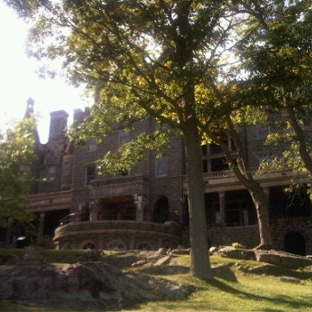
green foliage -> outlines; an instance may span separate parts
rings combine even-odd
[[[99,0],[81,1],[28,1],[18,3],[17,10],[33,19],[34,25],[28,44],[32,55],[42,60],[60,57],[70,80],[75,84],[86,83],[95,96],[95,103],[90,112],[90,116],[82,123],[76,125],[70,133],[76,143],[84,143],[92,137],[99,141],[118,125],[131,131],[133,124],[150,115],[161,125],[167,125],[162,130],[175,129],[185,138],[187,160],[187,174],[195,179],[189,186],[190,209],[196,206],[191,222],[204,222],[205,218],[198,216],[204,209],[204,201],[193,195],[204,189],[200,180],[201,172],[200,146],[202,142],[216,143],[223,149],[229,166],[235,173],[240,182],[254,194],[262,196],[261,187],[252,177],[239,127],[259,123],[269,125],[272,121],[270,117],[282,109],[287,112],[289,121],[296,135],[300,134],[297,118],[308,120],[311,102],[311,49],[310,44],[311,0],[291,1],[167,1],[103,1]],[[110,151],[98,164],[101,172],[121,172],[140,162],[144,149],[161,148],[166,141],[159,132],[141,135],[135,140],[126,144],[118,151]],[[264,198],[256,199],[259,219],[267,213],[266,208],[258,205]],[[235,154],[224,141],[228,136],[232,139],[236,148]],[[268,224],[260,224],[260,230],[266,233],[267,241],[269,237]],[[8,1],[14,7],[15,1]]]
[[[232,242],[232,247],[237,248],[244,248],[244,246],[238,242],[234,242],[233,244]]]
[[[31,218],[31,215],[26,212],[27,202],[27,198],[29,183],[32,179],[30,172],[31,163],[35,156],[34,153],[34,140],[33,133],[35,125],[32,117],[19,122],[11,129],[7,130],[7,131],[0,143],[0,223],[3,227],[10,218],[18,221],[23,220],[27,220]]]
[[[242,71],[246,77],[245,84],[248,88],[251,99],[261,107],[264,114],[268,116],[267,120],[269,126],[271,118],[271,125],[274,125],[274,134],[271,134],[267,143],[276,144],[289,143],[283,154],[268,163],[262,165],[262,169],[269,170],[271,165],[272,170],[283,168],[291,168],[300,173],[307,171],[311,174],[312,170],[311,143],[308,138],[309,133],[303,128],[311,126],[311,107],[312,95],[311,91],[312,67],[311,31],[312,11],[312,2],[308,0],[300,1],[283,1],[263,3],[263,14],[252,14],[252,8],[250,8],[251,18],[249,22],[248,31],[244,30],[249,35],[236,46],[236,53],[242,57]],[[276,113],[280,113],[278,119]],[[243,32],[239,35],[244,36]]]

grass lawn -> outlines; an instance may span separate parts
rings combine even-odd
[[[160,277],[170,279],[182,284],[189,284],[195,286],[196,290],[187,300],[175,301],[148,302],[128,309],[116,310],[117,311],[139,311],[143,312],[174,311],[179,312],[202,311],[264,311],[268,312],[301,311],[312,311],[312,280],[301,280],[300,284],[280,281],[279,277],[275,276],[257,275],[243,273],[238,268],[238,264],[249,265],[260,265],[256,262],[222,258],[218,256],[211,256],[211,264],[230,263],[234,263],[231,267],[239,282],[229,282],[222,279],[215,279],[209,282],[205,282],[192,277],[187,274],[166,275]],[[76,308],[75,310],[61,308],[55,309],[22,305],[10,302],[0,302],[0,312],[78,312]],[[179,256],[175,262],[185,265],[189,263],[189,256]],[[105,310],[90,310],[81,308],[81,311],[96,312]]]

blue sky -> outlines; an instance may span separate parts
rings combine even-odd
[[[29,97],[33,98],[35,102],[34,108],[38,119],[38,126],[41,142],[45,143],[48,136],[50,112],[56,110],[65,109],[70,115],[69,124],[71,121],[73,110],[77,108],[83,108],[88,105],[88,101],[83,97],[83,89],[78,89],[68,85],[64,81],[59,78],[55,80],[47,79],[40,79],[36,73],[39,65],[34,59],[31,59],[26,56],[25,45],[27,38],[27,24],[16,17],[18,16],[0,0],[0,38],[1,42],[0,57],[0,88],[1,94],[0,117],[0,129],[4,129],[14,121],[22,118],[24,114],[26,106],[26,102]]]

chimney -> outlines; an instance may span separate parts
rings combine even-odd
[[[49,137],[49,141],[64,138],[65,136],[65,130],[67,126],[68,113],[67,112],[63,110],[58,110],[60,111],[51,112],[50,115],[50,124]]]

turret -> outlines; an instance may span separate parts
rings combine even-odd
[[[28,98],[26,102],[27,104],[25,113],[24,118],[30,118],[31,116],[34,112],[34,100],[32,98]]]
[[[28,98],[30,99],[27,99],[26,104],[27,104],[26,109],[24,116],[24,119],[32,117],[34,113],[34,103],[35,103],[33,99],[32,98]],[[33,133],[33,134],[35,141],[35,145],[36,149],[39,148],[40,144],[40,140],[38,132],[36,126]]]

